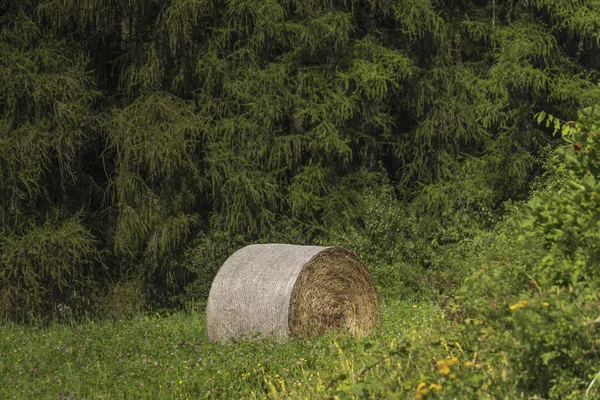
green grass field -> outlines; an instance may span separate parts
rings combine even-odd
[[[1,327],[0,398],[33,399],[53,398],[72,399],[183,398],[318,398],[376,393],[394,398],[414,398],[422,373],[414,359],[418,357],[418,346],[440,341],[439,335],[446,323],[441,312],[428,303],[384,302],[382,309],[382,325],[372,336],[359,341],[343,333],[331,334],[309,340],[291,340],[281,344],[269,339],[243,340],[227,344],[212,343],[207,339],[204,314],[199,312],[180,312],[167,316],[143,317],[119,321],[89,322],[77,325],[54,325],[48,328],[32,329],[10,325]],[[411,343],[409,350],[393,355],[403,343]]]

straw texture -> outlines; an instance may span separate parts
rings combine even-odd
[[[243,247],[227,259],[218,272],[210,291],[207,307],[207,329],[210,340],[221,341],[248,334],[257,333],[284,338],[291,336],[308,336],[322,333],[330,329],[348,328],[353,334],[360,336],[368,334],[377,324],[379,312],[379,299],[374,285],[364,264],[356,255],[343,249],[314,246],[302,246],[283,244],[260,244]]]

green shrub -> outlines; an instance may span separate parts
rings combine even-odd
[[[363,193],[364,205],[363,213],[349,225],[328,231],[326,235],[320,238],[321,243],[325,245],[337,245],[359,254],[368,266],[376,283],[384,298],[418,298],[424,295],[422,258],[426,258],[427,244],[419,239],[419,227],[416,219],[402,202],[397,199],[393,188],[386,179],[382,178],[381,185],[377,188],[370,188]]]
[[[131,318],[142,313],[147,310],[147,296],[143,279],[140,277],[120,281],[110,289],[106,295],[99,301],[99,312],[103,317],[116,318]]]
[[[535,398],[564,399],[598,398],[599,393],[594,383],[600,363],[597,321],[600,311],[598,259],[600,246],[597,233],[599,217],[596,179],[600,172],[600,108],[589,108],[580,113],[579,122],[565,122],[549,116],[547,121],[562,131],[568,144],[556,152],[557,169],[546,190],[540,190],[530,204],[530,217],[525,217],[522,210],[512,215],[513,224],[499,226],[500,231],[490,237],[497,247],[494,251],[489,242],[483,257],[470,257],[468,263],[485,262],[466,279],[459,292],[458,300],[465,313],[465,325],[460,328],[463,341],[469,344],[480,369],[469,375],[485,383],[484,389],[500,397],[514,396],[517,392]],[[554,182],[563,181],[566,175],[568,185],[556,189]],[[520,228],[513,221],[524,220]]]
[[[568,178],[564,187],[557,192],[545,193],[530,201],[534,217],[530,222],[533,228],[542,234],[551,255],[545,263],[544,272],[548,274],[547,279],[554,284],[565,285],[585,280],[594,285],[600,284],[600,237],[597,232],[600,225],[600,185],[598,181],[600,174],[600,107],[592,107],[580,112],[578,122],[563,123],[564,140],[569,144],[557,150],[557,155],[562,161],[562,166]],[[564,256],[569,262],[561,263],[561,268],[556,268],[552,260],[552,255]],[[556,121],[555,117],[549,116],[547,121]]]
[[[0,324],[5,318],[14,321],[44,320],[54,317],[71,317],[71,312],[87,310],[92,307],[93,295],[98,289],[94,280],[94,267],[99,266],[99,255],[96,250],[94,236],[82,223],[80,215],[76,215],[62,222],[58,222],[51,217],[42,225],[31,225],[24,227],[20,233],[14,232],[6,236],[0,235]]]

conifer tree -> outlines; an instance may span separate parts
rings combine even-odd
[[[0,288],[17,290],[15,282],[30,282],[21,292],[52,309],[51,293],[63,293],[59,301],[85,304],[65,288],[75,284],[78,292],[106,294],[108,286],[133,278],[144,281],[149,301],[192,280],[180,262],[184,250],[193,245],[202,260],[185,265],[204,281],[190,288],[205,287],[220,258],[242,243],[263,240],[312,241],[337,227],[360,219],[364,189],[377,186],[380,172],[387,174],[401,199],[423,215],[497,207],[506,199],[526,196],[528,183],[540,170],[540,158],[553,144],[552,133],[534,126],[533,115],[542,109],[569,120],[579,108],[598,102],[598,28],[600,21],[598,1],[570,2],[550,0],[475,2],[432,2],[424,0],[227,0],[130,0],[27,0],[1,3],[0,79],[1,257]],[[0,299],[0,314],[15,313],[16,296]],[[59,266],[48,262],[57,247],[69,254]],[[36,240],[35,256],[27,252],[27,240]]]

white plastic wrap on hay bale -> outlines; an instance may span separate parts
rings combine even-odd
[[[255,333],[284,338],[294,334],[307,333],[307,324],[319,325],[319,318],[329,318],[328,322],[346,326],[354,333],[360,335],[367,334],[377,323],[379,311],[379,299],[374,285],[364,265],[356,255],[339,248],[277,244],[259,244],[247,246],[237,251],[227,259],[218,272],[211,287],[207,307],[207,329],[210,340],[225,340],[244,335]],[[301,328],[295,321],[303,320]]]

